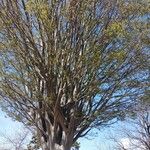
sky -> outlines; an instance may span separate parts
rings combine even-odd
[[[89,136],[79,139],[80,145],[80,150],[113,150],[114,142],[111,140],[109,138],[115,135],[116,129],[119,125],[117,124],[110,128],[104,128],[100,130],[97,134],[93,134],[95,133],[93,130],[92,134],[91,132],[92,136]],[[11,118],[7,117],[6,116],[4,112],[0,111],[0,134],[2,133],[7,135],[11,137],[15,136],[15,135],[20,129],[20,131],[25,128],[24,127],[22,124],[12,120]],[[128,143],[128,139],[121,138],[120,140],[127,146],[129,145]],[[3,138],[0,135],[0,148],[5,143]]]

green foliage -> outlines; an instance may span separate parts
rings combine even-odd
[[[49,10],[47,3],[43,1],[31,0],[29,0],[26,4],[26,11],[30,13],[31,15],[32,13],[37,15],[42,19],[46,20],[48,17],[48,8]]]
[[[40,148],[40,146],[38,142],[40,141],[37,140],[37,136],[35,134],[33,137],[32,135],[32,140],[30,142],[27,146],[27,150],[39,150]]]
[[[125,31],[124,27],[124,23],[122,22],[117,21],[112,23],[111,23],[107,29],[106,28],[105,34],[109,37],[113,38],[116,37],[120,37],[124,35]]]
[[[79,150],[80,146],[80,143],[79,142],[75,142],[72,147],[73,149],[74,150]]]

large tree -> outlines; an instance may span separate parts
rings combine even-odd
[[[34,127],[37,131],[37,136],[43,150],[69,150],[79,137],[85,136],[91,129],[101,127],[116,121],[116,119],[121,118],[125,116],[125,111],[129,109],[138,96],[144,92],[148,76],[147,71],[147,67],[143,67],[142,58],[145,57],[148,61],[148,26],[147,21],[149,5],[148,0],[135,1],[115,0],[20,0],[0,0],[0,44],[1,71],[0,86],[1,104],[6,112],[12,117],[25,124]]]

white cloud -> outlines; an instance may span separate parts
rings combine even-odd
[[[140,145],[142,144],[137,141],[138,140],[133,140],[132,138],[132,140],[128,138],[122,138],[121,140],[120,138],[120,143],[125,149],[130,150],[144,150],[145,149],[143,145]]]
[[[120,142],[125,149],[129,149],[131,145],[131,143],[129,139],[127,138],[122,138],[120,141]]]

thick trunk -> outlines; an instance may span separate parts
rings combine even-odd
[[[70,150],[72,148],[67,149],[69,148],[64,147],[61,145],[62,146],[58,145],[55,145],[55,147],[48,146],[47,142],[46,144],[45,142],[42,148],[42,150]]]
[[[64,116],[62,109],[59,107],[57,108],[55,108],[54,114],[50,114],[49,112],[45,111],[40,111],[39,114],[37,112],[37,117],[36,115],[38,121],[37,124],[37,130],[39,134],[38,138],[39,138],[42,150],[70,150],[72,146],[73,142],[74,134],[75,130],[74,123],[74,117],[71,118],[69,123],[69,121],[66,121],[66,119]],[[44,106],[41,102],[39,102],[39,106],[40,110],[42,110]]]
[[[73,139],[72,136],[66,135],[64,131],[60,130],[62,131],[62,133],[56,132],[54,134],[53,130],[51,130],[51,134],[48,135],[46,132],[46,137],[45,139],[45,134],[43,137],[40,133],[40,137],[39,135],[42,150],[70,150],[72,146],[73,142],[72,143]]]
[[[71,149],[71,145],[69,144],[64,145],[62,144],[60,145],[56,143],[50,142],[43,142],[41,148],[42,146],[42,150],[70,150]],[[50,145],[50,143],[51,143],[51,144]]]

